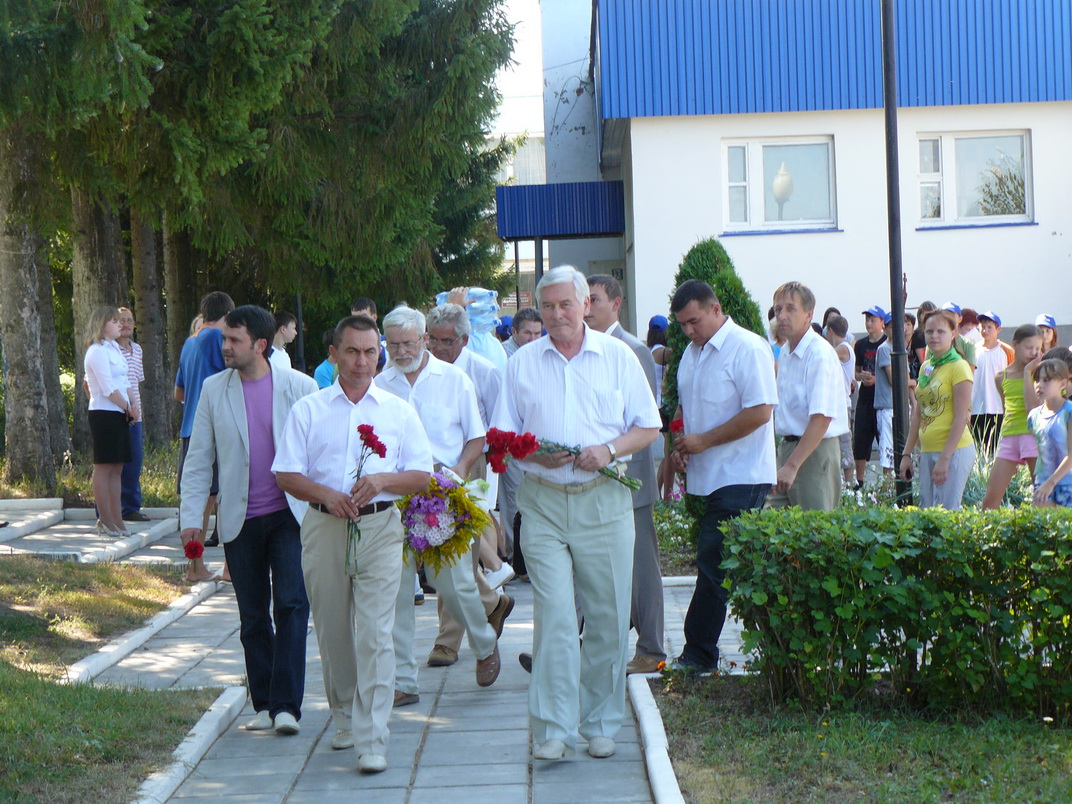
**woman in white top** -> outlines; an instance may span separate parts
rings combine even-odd
[[[129,425],[137,419],[139,414],[137,406],[130,398],[127,361],[116,343],[120,330],[117,308],[105,305],[94,310],[86,324],[84,369],[90,397],[88,418],[93,447],[93,491],[100,518],[96,524],[100,533],[111,536],[127,536],[129,532],[122,518],[121,501],[121,477],[123,465],[132,458]]]

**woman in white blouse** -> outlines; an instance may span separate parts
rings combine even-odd
[[[85,333],[84,371],[90,397],[88,416],[93,448],[93,491],[100,518],[97,524],[98,531],[108,536],[127,536],[129,532],[122,518],[121,501],[121,477],[123,465],[132,458],[129,425],[138,418],[138,408],[130,398],[127,362],[116,342],[120,332],[117,308],[105,305],[95,309],[88,320]]]

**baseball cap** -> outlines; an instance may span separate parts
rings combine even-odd
[[[892,318],[892,314],[890,313],[885,313],[883,317],[883,322],[887,325],[891,322]]]
[[[658,332],[666,330],[668,326],[668,320],[665,316],[659,315],[654,315],[649,321],[649,331]]]
[[[994,323],[999,327],[1003,326],[1002,325],[1001,318],[997,314],[992,311],[986,311],[977,315],[980,320],[986,319],[990,320]]]
[[[951,301],[948,301],[942,305],[941,309],[952,312],[958,315],[962,315],[962,308],[957,304]]]
[[[880,318],[885,321],[887,314],[881,307],[875,305],[863,311],[863,314],[875,316]]]
[[[1056,330],[1056,322],[1053,316],[1046,314],[1039,314],[1035,321],[1035,326],[1045,326]]]

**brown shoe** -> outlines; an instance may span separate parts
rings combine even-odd
[[[500,594],[498,603],[493,611],[487,618],[488,622],[495,630],[497,638],[501,637],[506,619],[513,610],[515,603],[514,599],[505,594]]]
[[[486,658],[477,661],[476,668],[476,680],[479,686],[484,687],[490,686],[495,682],[499,675],[501,666],[498,646],[497,644],[492,654]]]
[[[433,667],[444,667],[452,665],[458,660],[458,653],[453,649],[443,645],[435,644],[428,657],[427,662],[428,666]]]
[[[660,668],[659,665],[664,663],[665,660],[656,657],[645,655],[637,654],[627,663],[627,675],[638,674],[647,674],[659,672]]]
[[[396,689],[394,693],[394,698],[393,707],[399,707],[414,704],[420,701],[419,694],[413,693],[406,693]]]

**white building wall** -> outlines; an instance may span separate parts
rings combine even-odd
[[[1072,163],[1067,146],[1072,102],[956,107],[911,108],[899,110],[899,131],[903,264],[908,277],[909,308],[928,298],[939,304],[951,300],[980,311],[993,309],[1008,326],[1032,321],[1041,310],[1053,314],[1060,325],[1072,322]],[[637,319],[646,322],[651,315],[667,313],[674,275],[685,253],[698,241],[725,232],[722,204],[722,140],[728,138],[833,135],[836,167],[837,232],[729,236],[720,238],[742,279],[765,313],[776,287],[786,280],[800,280],[816,293],[818,312],[835,305],[847,316],[852,330],[863,330],[861,311],[874,304],[890,307],[883,118],[882,110],[633,119],[623,159],[631,230],[624,239],[631,245],[630,263],[635,263]],[[917,132],[976,131],[1030,129],[1035,225],[919,231]]]

